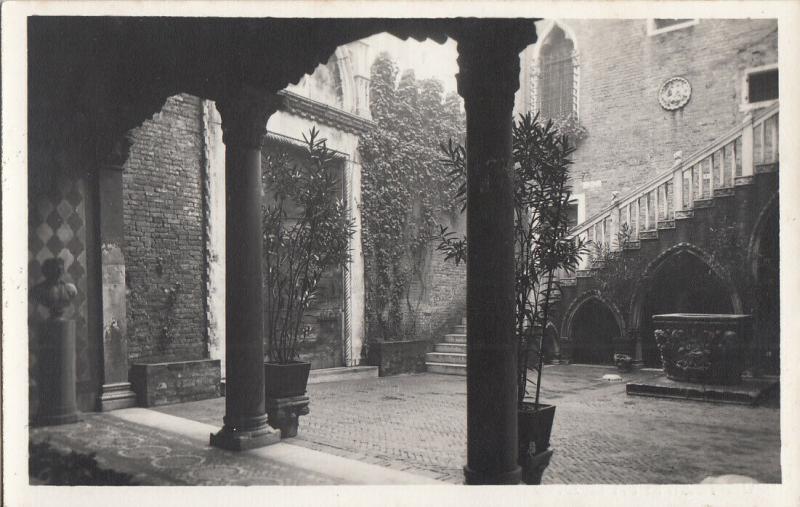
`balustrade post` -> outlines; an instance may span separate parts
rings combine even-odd
[[[754,173],[754,143],[753,120],[752,115],[748,114],[745,119],[745,125],[742,134],[742,152],[741,156],[742,160],[742,177],[751,177]]]
[[[677,218],[678,211],[683,211],[683,174],[682,169],[679,165],[673,174],[673,204],[674,218]]]

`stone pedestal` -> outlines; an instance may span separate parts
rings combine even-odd
[[[553,454],[553,449],[549,449],[540,453],[529,456],[526,463],[522,467],[522,483],[529,485],[537,485],[541,484],[543,474],[549,463]]]
[[[299,420],[300,416],[309,414],[309,397],[305,395],[292,397],[273,399],[269,397],[266,401],[266,410],[268,417],[268,423],[271,427],[280,430],[280,439],[294,437],[297,435]]]
[[[50,310],[50,317],[43,323],[42,328],[39,361],[39,410],[36,420],[37,425],[56,425],[77,422],[79,418],[76,400],[75,341],[75,321],[65,319],[63,315],[66,308],[77,293],[75,286],[61,280],[64,269],[63,259],[47,259],[41,268],[46,280],[33,288],[32,295],[37,302]]]

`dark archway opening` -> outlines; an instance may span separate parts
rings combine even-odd
[[[572,332],[572,338],[574,345],[572,356],[572,361],[576,363],[601,364],[613,364],[613,340],[621,335],[621,331],[613,314],[606,304],[594,297],[584,302],[576,311],[573,317]]]
[[[755,250],[755,271],[756,276],[755,295],[755,324],[757,354],[764,368],[771,373],[778,373],[780,365],[780,293],[779,270],[780,263],[779,254],[779,225],[777,204],[766,218],[758,238]]]
[[[647,367],[661,367],[661,361],[653,334],[652,315],[672,313],[733,313],[730,294],[719,278],[708,265],[695,255],[687,252],[680,252],[666,259],[652,277],[643,301],[641,330],[642,336],[642,359]]]

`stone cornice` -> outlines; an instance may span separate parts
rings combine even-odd
[[[374,122],[359,116],[311,99],[307,98],[295,93],[284,90],[277,93],[284,98],[281,110],[312,120],[315,120],[343,131],[358,135],[368,131],[376,126]]]

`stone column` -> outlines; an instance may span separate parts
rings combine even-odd
[[[122,170],[127,159],[132,141],[128,134],[116,135],[101,135],[97,147],[97,209],[100,250],[102,327],[103,383],[99,401],[99,410],[105,411],[136,406],[136,396],[128,379],[128,354],[127,345],[125,263],[123,251],[124,242],[123,193]]]
[[[248,88],[243,88],[217,101],[217,106],[222,122],[223,140],[225,144],[226,216],[226,409],[223,428],[210,438],[210,445],[232,450],[241,450],[268,445],[280,441],[279,433],[268,426],[265,405],[263,325],[262,266],[262,213],[261,148],[266,131],[267,120],[278,108],[279,100],[276,96]]]
[[[467,120],[467,226],[468,248],[467,273],[467,463],[464,469],[466,484],[518,484],[522,473],[518,465],[517,398],[517,345],[514,333],[514,261],[513,168],[511,146],[512,109],[519,76],[519,48],[512,46],[513,34],[504,34],[501,25],[486,24],[458,39],[458,91],[465,101]]]

